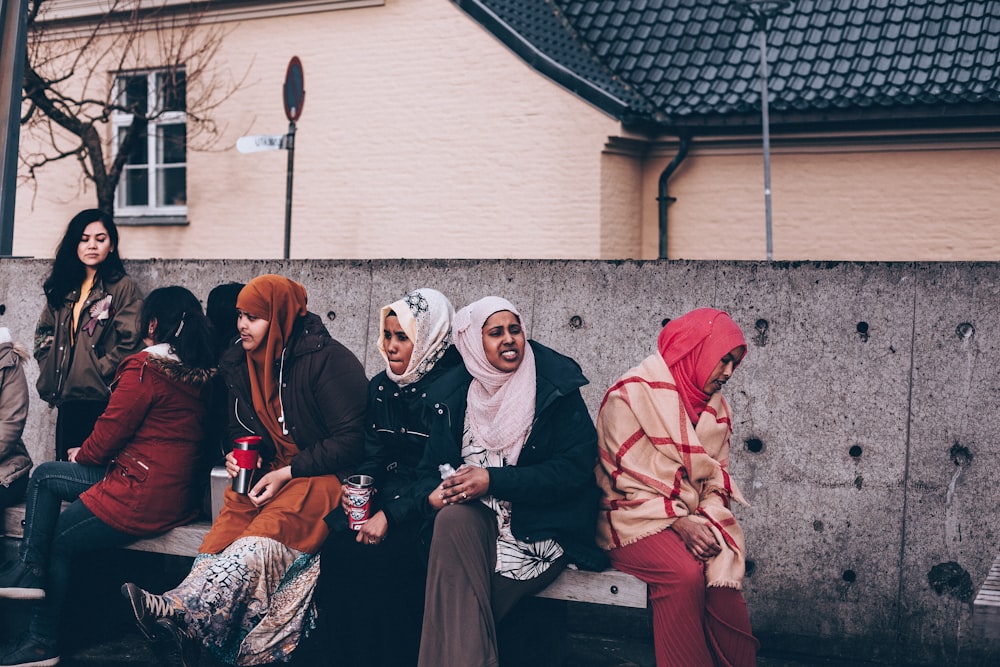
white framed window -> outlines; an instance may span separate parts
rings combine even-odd
[[[115,92],[118,103],[123,109],[134,109],[134,113],[118,110],[113,113],[112,120],[116,152],[120,147],[125,134],[134,123],[142,123],[137,140],[131,147],[115,197],[115,217],[167,217],[186,216],[187,208],[186,183],[186,77],[183,69],[126,72],[116,74]]]

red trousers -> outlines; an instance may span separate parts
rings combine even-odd
[[[608,553],[616,569],[634,575],[648,584],[652,609],[656,667],[755,667],[758,644],[752,634],[748,612],[741,591],[729,588],[706,588],[704,566],[686,548],[682,540],[673,530],[668,529]]]

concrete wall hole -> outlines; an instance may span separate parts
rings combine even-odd
[[[852,583],[856,581],[857,576],[854,570],[848,569],[843,572],[842,577],[843,580],[848,583]]]
[[[671,320],[671,318],[664,318],[661,322],[661,327],[665,327]]]
[[[767,343],[769,323],[766,319],[758,319],[755,324],[755,329],[756,333],[753,340],[758,347],[764,347]]]
[[[764,443],[760,439],[756,438],[750,438],[745,441],[745,445],[746,449],[752,453],[759,453],[763,451],[764,447]]]
[[[570,318],[569,324],[570,328],[575,329],[580,329],[583,325],[583,321],[581,317],[577,315],[575,315]]]
[[[852,445],[849,450],[849,454],[853,459],[858,459],[862,456],[863,450],[860,445]]]
[[[955,466],[968,466],[972,461],[974,457],[969,448],[957,442],[950,448],[950,457]]]
[[[856,329],[862,342],[868,342],[869,338],[869,327],[868,323],[864,321],[859,321],[856,326]]]
[[[975,333],[975,328],[972,324],[967,322],[964,322],[959,324],[956,328],[956,332],[957,336],[961,339],[966,340],[972,337]]]
[[[755,571],[756,567],[755,561],[748,559],[745,562],[745,573],[747,577],[751,577]]]
[[[861,490],[863,485],[863,477],[859,475],[855,479],[853,483],[856,489]]]
[[[813,523],[813,527],[814,531],[819,532],[823,532],[824,528],[824,524],[823,522],[819,520],[815,520]]]
[[[926,576],[929,584],[936,594],[953,597],[964,603],[972,602],[975,592],[970,574],[956,562],[948,561],[933,566]]]
[[[330,321],[334,321],[336,319],[336,315],[335,311],[330,310],[332,311],[328,311],[327,315],[327,319]]]

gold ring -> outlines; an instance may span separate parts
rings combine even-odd
[[[467,493],[463,491],[461,495],[462,495],[463,499],[468,499],[468,497]]]

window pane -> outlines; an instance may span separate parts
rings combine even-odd
[[[175,70],[160,73],[157,77],[159,86],[158,95],[163,111],[186,111],[186,74],[184,70]]]
[[[145,115],[147,110],[148,88],[148,80],[146,75],[141,74],[139,75],[123,75],[119,77],[120,92],[119,102],[133,113],[137,113],[141,115]]]
[[[128,155],[127,164],[132,165],[144,165],[148,163],[148,138],[145,130],[140,130],[132,144],[128,149]],[[119,133],[119,147],[120,147],[129,128],[120,128]],[[145,126],[145,121],[136,117],[133,122]]]
[[[139,168],[134,169],[127,167],[121,182],[121,188],[119,206],[148,206],[148,170]]]
[[[158,199],[157,206],[181,206],[186,205],[186,169],[182,167],[158,169],[157,195]]]
[[[186,159],[186,124],[173,124],[171,125],[162,125],[157,128],[158,140],[158,164],[169,164],[184,163]]]

